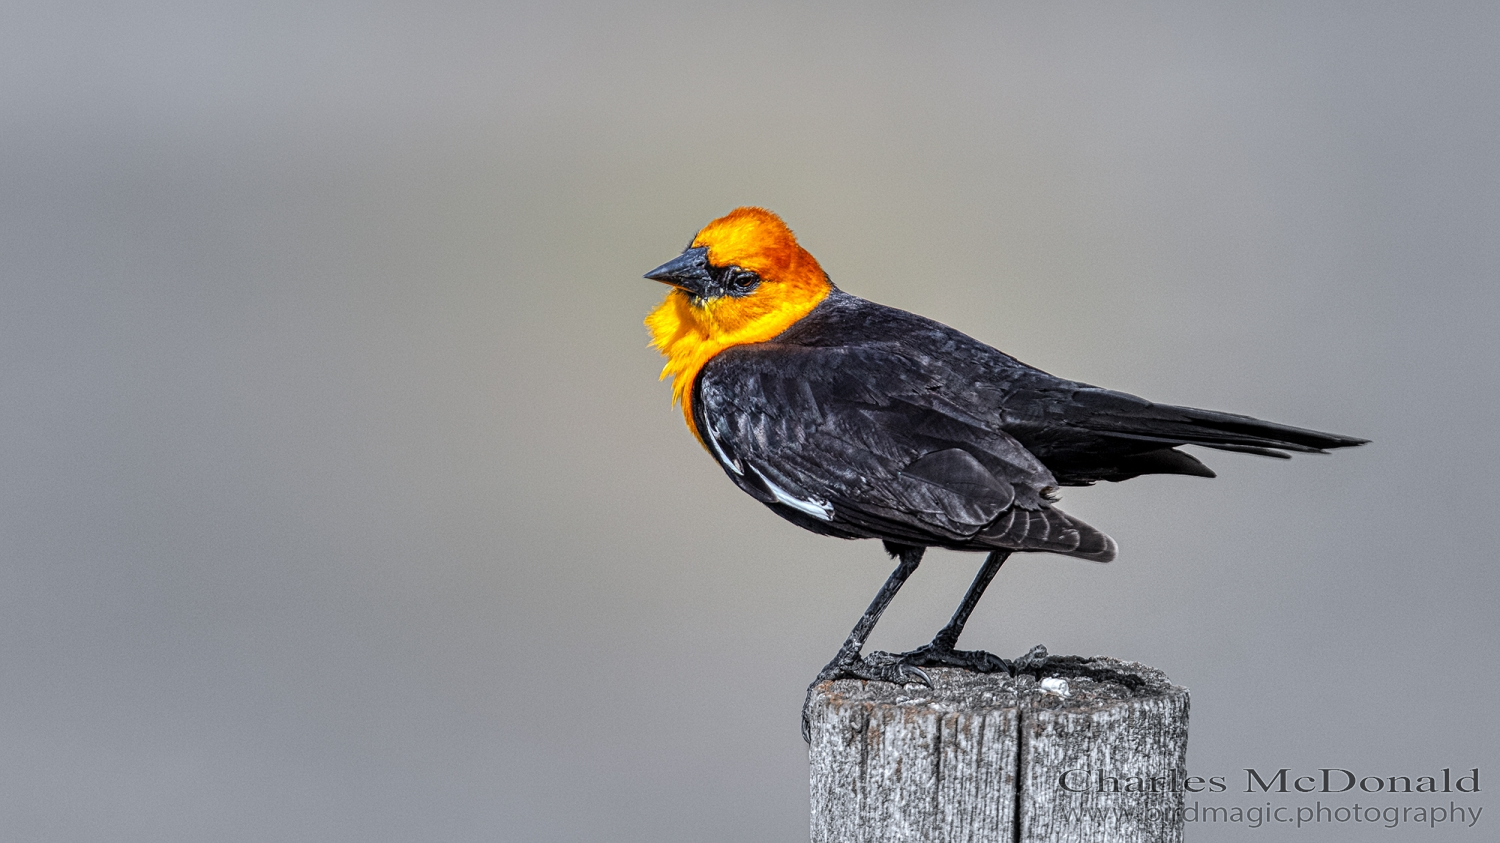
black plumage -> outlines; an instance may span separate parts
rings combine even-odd
[[[771,341],[728,348],[706,363],[693,386],[693,411],[699,432],[735,484],[782,516],[811,531],[847,538],[881,538],[893,544],[975,550],[1047,551],[1101,561],[1114,559],[1116,545],[1109,537],[1051,505],[1055,488],[1162,473],[1214,476],[1198,459],[1174,448],[1186,444],[1281,457],[1361,444],[1365,440],[1285,426],[1240,415],[1153,403],[1136,396],[1057,378],[934,321],[834,290],[811,312]]]

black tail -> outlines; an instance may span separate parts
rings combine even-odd
[[[1045,426],[1032,431],[1020,428],[1017,436],[1044,461],[1063,485],[1084,485],[1101,480],[1118,481],[1145,474],[1179,474],[1213,477],[1214,473],[1191,455],[1172,449],[1183,444],[1286,459],[1293,453],[1325,453],[1329,450],[1366,444],[1367,440],[1269,422],[1243,415],[1154,403],[1126,393],[1088,387],[1071,392],[1068,402],[1055,404]]]
[[[1329,450],[1366,444],[1368,440],[1295,427],[1261,420],[1248,416],[1194,408],[1141,402],[1144,406],[1136,405],[1137,398],[1123,406],[1119,404],[1089,416],[1086,425],[1092,431],[1113,437],[1160,443],[1165,446],[1189,444],[1222,450],[1288,458],[1288,451],[1302,453],[1325,453]],[[1110,392],[1111,397],[1123,394]]]

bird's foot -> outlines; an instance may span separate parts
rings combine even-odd
[[[1011,663],[1007,660],[982,650],[957,650],[952,646],[935,641],[911,651],[895,654],[877,651],[868,657],[868,661],[902,665],[918,669],[929,667],[957,668],[983,674],[998,673],[1014,674]]]
[[[932,683],[928,674],[919,665],[903,663],[890,657],[889,653],[877,653],[867,658],[854,653],[851,657],[842,653],[822,669],[807,690],[802,713],[801,728],[804,741],[810,743],[810,708],[815,688],[822,682],[839,679],[852,678],[901,684],[919,684],[931,687]],[[888,658],[874,658],[881,655]]]

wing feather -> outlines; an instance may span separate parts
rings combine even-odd
[[[1052,507],[1046,493],[1057,481],[1042,462],[999,426],[999,417],[985,421],[945,396],[945,384],[930,360],[916,359],[892,347],[804,347],[763,343],[726,350],[705,366],[694,389],[695,420],[733,481],[784,517],[810,529],[838,535],[969,549],[1043,550],[1107,560],[1114,544],[1095,530]]]

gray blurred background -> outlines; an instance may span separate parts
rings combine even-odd
[[[1064,507],[1115,536],[1122,556],[1110,567],[1036,554],[1007,565],[963,640],[1011,656],[1033,645],[1149,662],[1193,690],[1191,773],[1231,779],[1218,804],[1261,804],[1239,791],[1244,769],[1340,767],[1393,776],[1496,769],[1496,429],[1500,422],[1500,7],[1492,3],[782,4],[12,3],[0,11],[0,834],[15,841],[754,841],[807,839],[806,754],[796,726],[803,693],[890,569],[878,546],[801,533],[735,489],[684,429],[640,320],[664,292],[640,274],[676,254],[700,225],[742,203],[778,210],[844,290],[934,317],[1057,374],[1144,395],[1374,439],[1367,448],[1288,462],[1207,452],[1220,479],[1152,478],[1066,493]],[[871,646],[903,649],[924,642],[946,618],[981,558],[935,552],[893,606]],[[1306,829],[1190,826],[1195,840],[1368,839],[1369,825]],[[1406,839],[1479,839],[1488,817],[1473,831],[1391,833]]]

